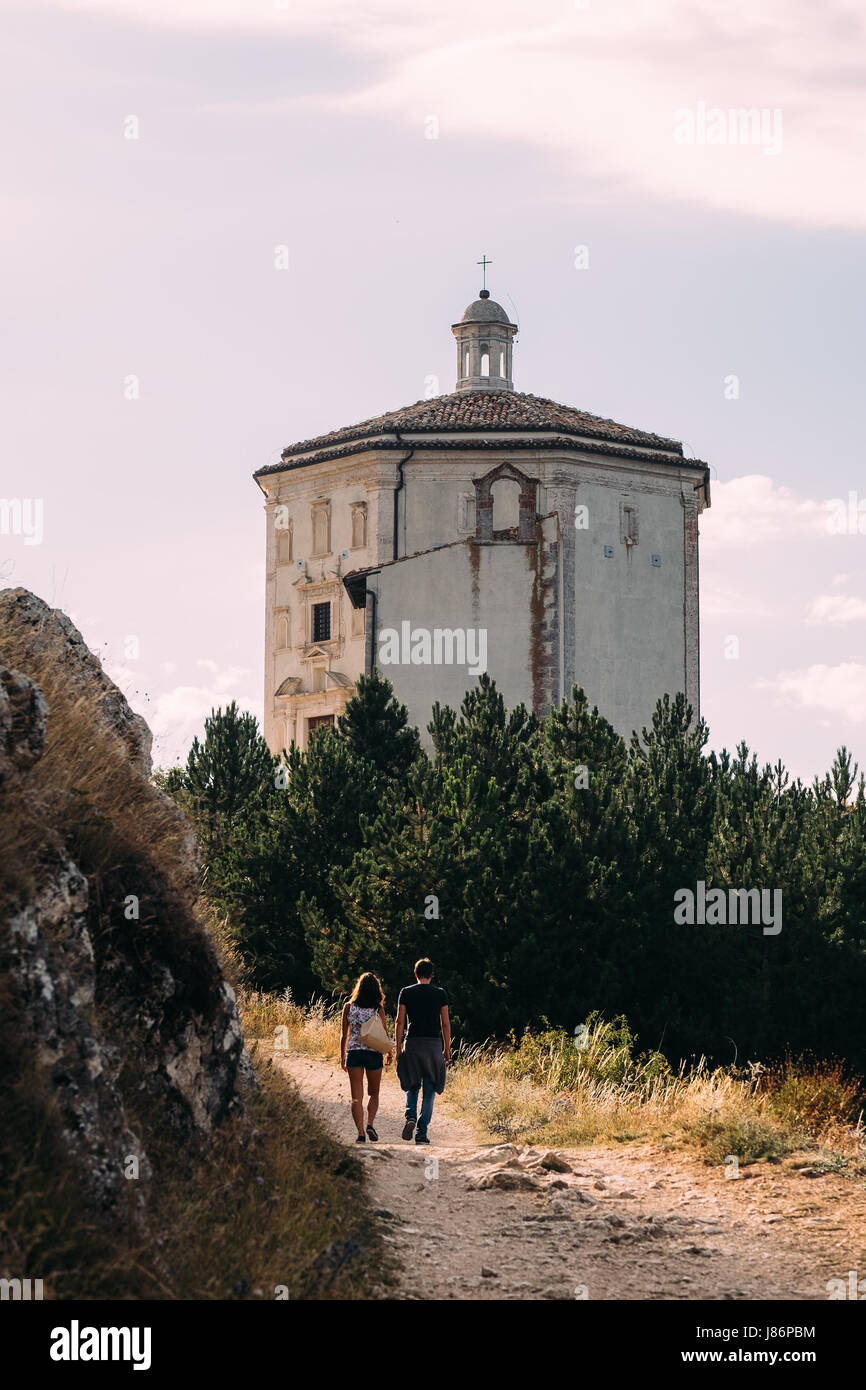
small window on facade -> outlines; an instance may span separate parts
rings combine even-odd
[[[289,528],[278,529],[277,534],[277,565],[283,565],[291,563],[293,557],[292,550],[292,530],[290,526]]]
[[[313,507],[312,521],[313,531],[313,554],[322,555],[330,553],[330,509],[327,504]]]
[[[330,640],[331,634],[331,606],[329,602],[313,604],[312,615],[312,641],[317,642]]]
[[[476,527],[475,495],[471,494],[461,494],[459,498],[458,513],[458,531],[474,534]]]
[[[291,628],[290,617],[287,613],[278,617],[277,628],[277,645],[279,649],[285,649],[291,647]]]
[[[638,543],[639,536],[638,529],[638,514],[636,506],[630,503],[621,503],[621,541],[629,547]]]
[[[464,356],[464,376],[469,376],[469,367],[470,357],[469,350],[470,349],[466,348]]]
[[[353,505],[352,514],[352,548],[363,548],[366,544],[366,525],[367,519],[366,504],[362,503]]]
[[[504,378],[506,374],[505,369],[505,354],[502,350],[499,355],[499,375]]]
[[[482,351],[480,373],[483,376],[490,376],[490,354],[486,351]]]
[[[328,727],[334,724],[334,714],[325,714],[327,715],[312,716],[308,718],[307,723],[308,734],[312,733],[316,729]]]

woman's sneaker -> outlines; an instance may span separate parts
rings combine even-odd
[[[412,1139],[416,1123],[416,1120],[408,1117],[405,1121],[401,1136],[403,1140],[410,1140]]]

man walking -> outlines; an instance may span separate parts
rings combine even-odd
[[[403,1140],[411,1140],[414,1131],[416,1144],[428,1144],[427,1130],[432,1116],[435,1095],[443,1093],[446,1080],[446,1065],[451,1063],[449,1011],[446,991],[432,984],[434,970],[431,960],[423,958],[416,963],[414,971],[417,983],[400,990],[396,1026],[396,1051],[398,1080],[406,1095],[405,1123],[402,1133]],[[420,1120],[418,1114],[419,1091],[422,1095]]]

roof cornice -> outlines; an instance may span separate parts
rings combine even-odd
[[[689,458],[673,450],[651,449],[622,442],[616,443],[591,437],[543,432],[505,438],[474,437],[467,434],[413,437],[417,431],[405,434],[356,439],[297,458],[285,457],[279,462],[259,469],[253,475],[254,479],[297,470],[361,454],[382,451],[402,450],[413,442],[420,451],[527,450],[550,450],[589,453],[610,457],[694,470],[706,470],[710,467],[705,460]]]

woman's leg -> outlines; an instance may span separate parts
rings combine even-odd
[[[349,1067],[348,1071],[351,1093],[351,1109],[352,1117],[356,1125],[359,1135],[365,1136],[363,1112],[363,1101],[364,1069],[360,1067]]]
[[[367,1123],[372,1126],[378,1110],[380,1088],[382,1072],[380,1069],[366,1071],[368,1095],[367,1118]]]

